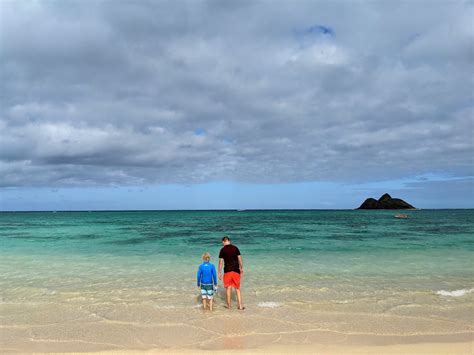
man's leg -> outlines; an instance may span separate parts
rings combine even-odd
[[[202,299],[203,309],[206,310],[207,306],[206,298],[203,296]]]
[[[240,310],[242,310],[246,307],[243,307],[242,303],[242,299],[240,289],[235,288],[237,289],[235,289],[236,291],[237,300],[238,304],[238,309]]]
[[[231,308],[231,288],[230,286],[226,288],[226,293],[227,307],[230,308]]]
[[[210,299],[209,300],[209,308],[211,312],[213,309],[213,298],[212,298]]]

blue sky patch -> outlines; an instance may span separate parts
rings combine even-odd
[[[196,128],[194,132],[195,134],[196,135],[201,136],[206,134],[206,131],[202,128],[197,128],[197,130]]]

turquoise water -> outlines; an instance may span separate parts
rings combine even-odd
[[[245,268],[241,289],[249,312],[257,317],[249,323],[248,328],[257,327],[261,319],[288,320],[280,326],[285,329],[291,324],[341,332],[357,332],[397,334],[468,332],[473,330],[474,276],[474,210],[427,210],[407,211],[409,219],[394,219],[395,211],[351,211],[296,210],[292,211],[185,211],[0,213],[0,272],[2,311],[13,328],[23,324],[18,315],[18,309],[41,309],[42,314],[27,321],[32,325],[45,317],[52,317],[66,329],[77,325],[70,322],[87,311],[87,317],[100,317],[101,326],[112,318],[123,323],[133,313],[135,325],[148,320],[152,312],[162,312],[152,318],[155,323],[167,319],[167,310],[173,309],[172,318],[181,313],[189,318],[189,310],[197,309],[199,301],[195,286],[195,274],[203,252],[211,252],[211,261],[216,263],[222,236],[228,234],[243,253]],[[222,304],[224,297],[221,288],[216,299],[217,305]],[[24,337],[30,340],[32,331]],[[330,321],[322,321],[330,314]],[[409,322],[400,321],[408,316]]]
[[[29,261],[36,269],[40,260],[97,265],[125,273],[132,272],[131,264],[140,269],[141,264],[153,267],[156,272],[169,275],[171,282],[186,282],[200,261],[200,254],[209,250],[216,263],[222,235],[229,235],[242,252],[248,276],[258,280],[263,276],[262,283],[269,276],[280,275],[279,279],[287,277],[290,286],[300,280],[316,280],[357,278],[378,279],[382,282],[402,285],[417,282],[412,287],[469,289],[474,287],[473,257],[474,253],[474,210],[421,210],[408,212],[410,218],[402,220],[394,219],[394,211],[161,211],[139,212],[64,212],[0,213],[0,229],[3,282],[15,282],[9,276],[16,260],[22,260],[26,279]],[[89,274],[89,270],[76,267],[78,273]],[[49,268],[45,268],[44,273],[54,272]],[[15,267],[15,275],[22,275]]]

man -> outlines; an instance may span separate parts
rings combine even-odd
[[[245,308],[242,304],[242,299],[240,289],[240,280],[244,273],[242,257],[238,248],[231,244],[230,238],[225,235],[222,239],[223,246],[220,251],[219,255],[218,274],[219,279],[222,280],[222,267],[224,262],[224,286],[226,290],[227,308],[231,309],[231,289],[234,288],[236,294],[239,310],[244,310]]]

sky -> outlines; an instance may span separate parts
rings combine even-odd
[[[379,198],[385,191],[420,208],[474,208],[474,1],[145,1],[20,1],[0,0],[0,210],[189,209],[300,208],[356,208],[368,197]]]

